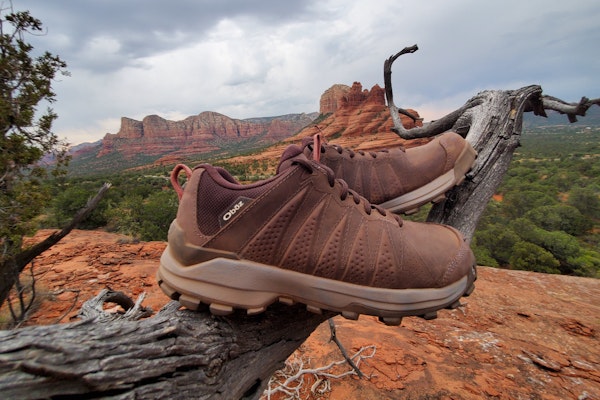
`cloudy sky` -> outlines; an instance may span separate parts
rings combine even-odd
[[[600,0],[565,1],[527,0],[482,1],[478,0],[218,0],[12,0],[14,10],[28,10],[44,24],[47,34],[28,38],[36,48],[57,54],[68,63],[69,77],[62,77],[54,85],[58,100],[52,105],[59,117],[54,126],[55,133],[73,144],[101,139],[107,132],[117,133],[122,116],[141,120],[145,115],[156,114],[166,119],[177,120],[206,111],[216,111],[236,119],[318,111],[320,95],[333,84],[360,82],[369,89],[376,84],[383,86],[382,64],[386,58],[405,47],[417,44],[420,51],[402,57],[395,62],[393,70],[394,92],[397,106],[416,108],[426,120],[435,119],[457,108],[482,89],[516,89],[529,84],[541,84],[545,94],[576,102],[581,96],[600,97]],[[11,3],[7,0],[0,0],[3,8]]]

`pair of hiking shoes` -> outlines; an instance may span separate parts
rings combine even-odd
[[[188,308],[195,310],[205,303],[215,315],[227,315],[241,308],[249,315],[262,313],[271,304],[278,301],[286,304],[303,303],[311,312],[334,311],[350,319],[357,319],[360,314],[373,315],[388,325],[398,325],[404,316],[435,317],[438,309],[458,307],[460,297],[471,294],[476,277],[474,256],[463,236],[455,229],[445,225],[405,221],[396,213],[409,213],[425,203],[442,201],[446,191],[462,182],[475,161],[476,153],[468,142],[457,134],[448,132],[421,146],[407,149],[397,148],[373,152],[357,152],[321,141],[320,135],[305,139],[301,145],[290,145],[283,153],[274,177],[251,184],[241,184],[223,168],[203,164],[191,169],[181,164],[176,166],[171,175],[171,181],[179,197],[178,213],[169,230],[167,247],[162,256],[157,278],[162,291]],[[188,178],[184,188],[179,184],[178,176],[183,170]]]

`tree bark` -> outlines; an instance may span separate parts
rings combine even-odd
[[[254,399],[260,397],[270,377],[319,324],[331,317],[333,313],[313,314],[300,305],[289,306],[278,304],[269,307],[265,313],[251,317],[240,313],[225,317],[213,316],[206,310],[196,312],[179,309],[179,303],[171,302],[153,318],[137,320],[145,312],[139,301],[135,304],[111,292],[104,292],[83,308],[81,322],[0,332],[0,390],[4,397],[26,399],[43,397],[84,396],[92,398],[131,399],[137,398]],[[599,101],[584,99],[575,105],[542,95],[541,87],[533,85],[516,90],[480,92],[456,111],[421,128],[405,130],[400,122],[399,113],[410,113],[394,106],[391,84],[391,65],[401,55],[415,52],[418,47],[412,46],[391,57],[384,64],[385,90],[396,133],[405,138],[426,137],[453,130],[466,137],[478,152],[478,159],[466,182],[449,192],[447,201],[433,206],[428,219],[452,225],[471,238],[487,203],[500,183],[519,144],[524,111],[545,116],[544,109],[555,109],[574,119]],[[129,311],[122,318],[106,314],[100,305],[107,301],[118,302]]]
[[[464,136],[473,146],[478,153],[476,163],[464,182],[446,194],[447,200],[433,206],[428,216],[428,221],[446,224],[453,226],[463,233],[468,240],[472,239],[476,226],[484,211],[487,204],[501,183],[510,163],[515,149],[519,146],[524,109],[532,104],[537,107],[541,99],[542,88],[538,86],[529,86],[513,91],[487,91],[479,93],[470,103],[478,105],[469,108],[458,118],[450,129]]]
[[[0,332],[0,391],[5,399],[32,399],[84,395],[88,398],[142,399],[256,399],[261,395],[270,377],[319,324],[331,317],[334,313],[312,314],[300,305],[290,306],[275,304],[259,316],[247,316],[242,313],[229,317],[215,317],[207,311],[198,312],[181,309],[179,303],[172,301],[152,318],[137,320],[147,312],[138,302],[136,306],[119,293],[104,291],[83,306],[83,321],[74,323],[24,328],[17,330]],[[117,302],[129,309],[124,318],[102,311],[101,306],[105,302]]]

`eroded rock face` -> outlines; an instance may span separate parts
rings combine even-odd
[[[162,165],[166,162],[221,149],[250,139],[267,144],[284,140],[288,142],[320,132],[329,140],[345,146],[365,150],[397,146],[411,146],[421,144],[422,140],[408,142],[400,138],[392,132],[393,123],[385,101],[385,90],[377,84],[369,90],[363,88],[361,83],[354,82],[351,86],[340,84],[333,85],[323,93],[320,99],[320,112],[323,119],[315,125],[311,122],[317,117],[316,113],[308,114],[292,114],[276,117],[255,118],[240,120],[215,112],[207,111],[180,121],[169,121],[157,115],[150,115],[139,121],[126,117],[122,117],[120,130],[115,134],[107,133],[102,142],[97,158],[111,154],[118,153],[128,158],[138,155],[159,156],[158,163]],[[421,121],[400,115],[406,129],[422,125]],[[417,118],[419,113],[409,109]]]
[[[350,91],[350,87],[346,85],[340,84],[335,84],[324,92],[321,96],[320,101],[320,114],[326,114],[335,112],[341,105],[342,98]]]
[[[380,133],[388,134],[392,132],[393,123],[385,99],[385,90],[377,84],[369,90],[363,90],[361,83],[355,81],[351,87],[344,85],[334,85],[323,93],[320,103],[321,107],[320,111],[322,115],[332,113],[328,117],[319,123],[317,127],[307,128],[302,132],[302,136],[312,135],[321,131],[326,138],[350,137],[364,135],[372,135]],[[405,128],[409,129],[423,124],[420,120],[415,121],[401,114],[401,119]],[[394,135],[398,145],[404,142]],[[416,110],[408,110],[418,117]]]
[[[178,155],[193,154],[215,150],[226,144],[233,144],[238,141],[256,137],[260,140],[272,142],[291,136],[312,121],[314,116],[307,114],[293,114],[276,117],[258,118],[241,120],[230,118],[222,114],[214,112],[203,112],[198,115],[189,117],[180,121],[172,121],[166,120],[156,115],[147,116],[141,121],[123,117],[121,121],[121,127],[118,133],[105,135],[98,158],[114,152],[121,152],[125,157],[137,154],[156,155],[166,155],[175,151]]]

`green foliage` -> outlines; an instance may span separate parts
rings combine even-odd
[[[138,195],[126,196],[118,203],[107,209],[108,228],[115,231],[143,240],[166,240],[168,231],[171,221],[175,218],[177,210],[178,202],[176,194],[172,191],[159,191],[151,194],[145,199]]]
[[[577,187],[572,190],[569,197],[568,203],[579,210],[584,216],[596,219],[600,218],[600,201],[599,192],[596,187]]]
[[[486,250],[477,250],[481,253],[487,254],[493,258],[498,265],[509,265],[514,246],[521,241],[520,237],[512,230],[501,224],[492,224],[485,227],[487,229],[479,229],[476,235],[476,241],[477,247],[482,247]]]
[[[480,264],[529,270],[548,273],[558,273],[585,276],[600,277],[600,260],[598,230],[600,223],[600,167],[598,161],[600,154],[600,132],[585,130],[575,132],[571,131],[540,134],[523,134],[522,146],[516,154],[499,190],[501,201],[491,200],[479,223],[472,246]]]
[[[579,209],[569,205],[557,204],[558,205],[541,206],[528,211],[524,216],[536,225],[548,231],[563,231],[570,235],[577,236],[582,235],[593,227],[592,221],[584,216]]]
[[[540,207],[559,203],[556,199],[541,191],[537,190],[520,190],[511,191],[506,194],[504,198],[505,210],[509,217],[513,218],[517,218],[522,216],[530,210]]]
[[[56,99],[51,85],[58,73],[66,74],[66,63],[48,51],[37,57],[33,56],[33,47],[25,41],[25,34],[42,32],[42,23],[25,11],[0,15],[0,305],[2,305],[24,266],[17,260],[22,251],[22,237],[32,232],[37,225],[37,221],[50,199],[51,191],[44,181],[50,176],[56,177],[61,175],[67,162],[66,147],[51,130],[56,115],[50,107],[43,112],[37,109],[40,103],[51,103]],[[50,153],[55,156],[56,164],[50,175],[48,170],[38,165],[44,155]]]
[[[52,205],[51,214],[54,220],[50,222],[52,226],[61,227],[68,223],[78,211],[85,207],[87,203],[96,193],[81,187],[69,187],[58,192],[54,197],[52,201]],[[100,203],[92,212],[89,217],[80,223],[78,227],[84,229],[91,229],[105,226],[107,222],[105,215],[106,201]]]
[[[58,157],[59,162],[56,166],[59,170],[65,160],[64,148],[55,134],[51,130],[52,124],[56,116],[50,108],[39,116],[37,106],[42,101],[53,103],[55,96],[51,85],[57,73],[65,71],[66,64],[58,57],[46,52],[41,56],[34,58],[31,54],[34,48],[24,41],[24,33],[42,32],[42,23],[27,12],[17,12],[0,17],[0,194],[0,242],[6,247],[0,256],[0,262],[15,255],[20,249],[20,237],[31,232],[33,222],[49,199],[49,192],[43,184],[46,174],[46,170],[35,165],[45,153],[54,152]]]
[[[176,216],[178,205],[178,200],[176,194],[172,191],[162,191],[151,194],[142,205],[141,210],[142,223],[141,240],[166,240],[169,228],[172,221]]]
[[[561,273],[558,268],[560,264],[558,260],[556,260],[550,252],[532,243],[526,242],[518,242],[514,247],[510,260],[510,264],[514,268],[546,273]]]

